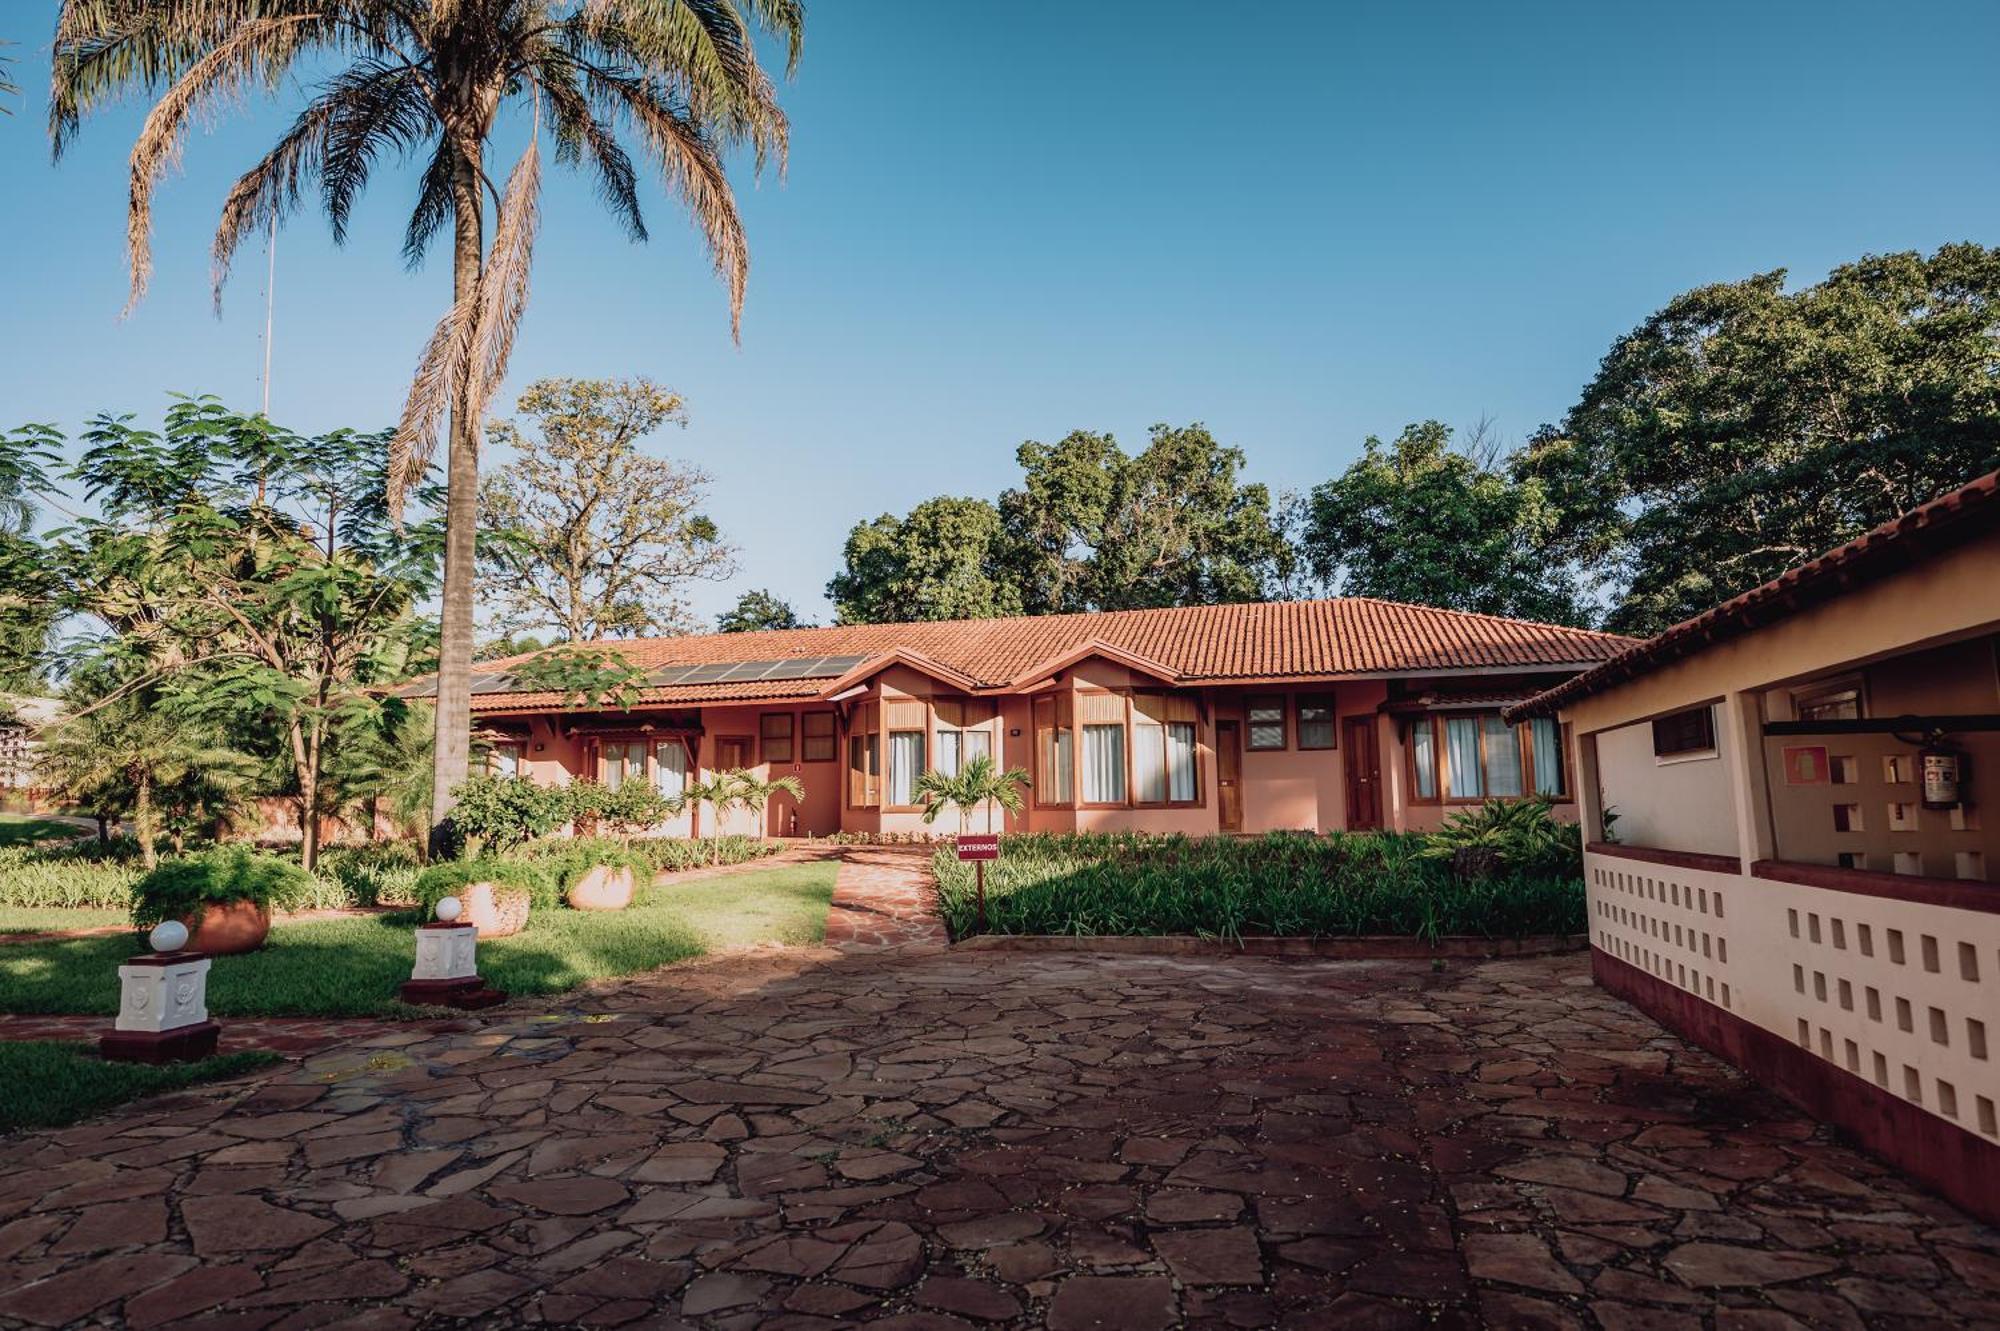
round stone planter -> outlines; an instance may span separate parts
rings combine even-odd
[[[225,902],[208,902],[199,910],[182,919],[190,934],[190,946],[208,955],[232,955],[250,952],[262,946],[266,940],[271,922],[269,910],[263,905],[247,899]]]
[[[478,939],[505,937],[519,932],[526,926],[532,900],[528,892],[487,881],[468,885],[457,893],[464,907],[461,922],[474,925]]]
[[[597,865],[585,872],[567,892],[566,899],[571,908],[590,911],[622,910],[631,904],[635,889],[635,877],[630,867]]]

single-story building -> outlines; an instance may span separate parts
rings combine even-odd
[[[598,642],[647,674],[628,705],[579,706],[574,697],[533,689],[508,673],[524,656],[476,666],[472,707],[497,771],[549,782],[650,780],[669,795],[722,769],[799,777],[805,796],[775,798],[758,828],[742,810],[729,830],[791,835],[925,831],[914,783],[926,769],[952,773],[976,754],[1032,773],[1032,789],[1006,831],[1137,830],[1199,834],[1291,829],[1433,828],[1450,809],[1495,796],[1546,795],[1572,810],[1574,779],[1553,718],[1503,724],[1500,710],[1619,655],[1632,640],[1587,630],[1361,598],[975,620],[846,626]],[[662,832],[704,835],[703,810],[690,809]]]
[[[1572,737],[1581,805],[1593,970],[1598,981],[1860,1139],[1976,1213],[2000,1221],[2000,472],[1980,479],[1574,677],[1505,714],[1515,725],[1560,720]]]

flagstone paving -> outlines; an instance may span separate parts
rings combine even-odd
[[[398,1028],[321,1053],[254,1084],[202,1088],[68,1129],[0,1141],[0,1321],[47,1325],[94,1318],[148,1328],[206,1311],[237,1327],[441,1323],[830,1328],[1400,1326],[1731,1328],[1996,1325],[2000,1240],[1590,985],[1581,957],[1497,961],[1439,974],[1405,963],[819,949],[739,953],[450,1033]]]
[[[851,951],[878,948],[916,949],[944,947],[949,941],[937,911],[934,891],[928,871],[931,848],[878,846],[848,849],[842,857],[824,937],[829,946]]]

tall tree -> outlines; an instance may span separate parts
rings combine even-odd
[[[128,231],[134,300],[148,279],[152,195],[195,119],[229,108],[253,91],[286,89],[291,72],[320,77],[316,93],[277,144],[230,190],[213,248],[218,289],[241,242],[296,208],[314,183],[337,240],[344,239],[352,207],[381,155],[418,156],[426,162],[403,250],[413,264],[447,223],[452,233],[453,301],[422,354],[389,465],[391,511],[425,474],[442,419],[450,418],[433,828],[441,828],[469,754],[479,433],[486,406],[502,378],[525,305],[539,212],[541,141],[545,121],[559,161],[592,170],[601,196],[634,239],[646,238],[636,166],[618,136],[625,128],[695,219],[729,293],[732,331],[739,323],[748,266],[744,234],[722,158],[733,145],[753,148],[758,163],[787,146],[787,125],[756,54],[752,23],[782,41],[795,68],[804,26],[801,0],[128,0],[63,0],[56,25],[50,125],[58,156],[86,115],[138,91],[154,99],[132,154]],[[529,141],[499,190],[487,166],[493,132],[506,105],[526,112]]]
[[[309,438],[228,411],[212,399],[183,399],[170,408],[164,432],[139,430],[128,417],[99,415],[81,437],[87,447],[72,473],[101,512],[58,534],[67,608],[95,618],[110,631],[92,652],[124,682],[106,700],[137,694],[176,714],[237,734],[268,726],[301,806],[305,865],[314,863],[329,741],[343,718],[379,707],[379,686],[401,675],[425,630],[414,608],[432,589],[442,535],[434,521],[398,528],[389,520],[383,471],[389,436],[341,430]]]
[[[941,496],[919,504],[903,519],[886,513],[851,530],[844,547],[844,567],[826,585],[842,624],[993,617],[1018,614],[1024,611],[999,512],[987,500]]]
[[[1292,555],[1276,523],[1267,487],[1240,479],[1245,460],[1242,450],[1222,445],[1198,422],[1184,427],[1154,425],[1145,449],[1128,456],[1110,435],[1078,430],[1053,446],[1030,441],[1016,451],[1025,483],[1002,494],[1000,505],[1024,604],[1032,612],[1127,609],[1258,600],[1268,596],[1287,574]]]
[[[1537,480],[1562,514],[1555,553],[1567,559],[1607,561],[1621,587],[1609,617],[1610,628],[1647,633],[1693,615],[1981,473],[2000,467],[2000,251],[1960,243],[1926,256],[1912,252],[1870,257],[1836,268],[1820,283],[1787,293],[1783,271],[1688,291],[1615,343],[1560,431],[1546,431],[1513,461],[1516,474]]]
[[[59,461],[55,449],[61,437],[49,426],[32,425],[0,434],[0,692],[35,692],[46,686],[45,668],[51,635],[57,616],[59,583],[48,550],[34,533],[38,509],[35,496],[51,493],[54,484],[48,471]]]
[[[717,618],[717,631],[725,633],[812,627],[802,621],[789,604],[767,589],[754,589],[743,592],[733,607]]]
[[[498,626],[509,633],[548,629],[566,641],[683,632],[693,625],[681,592],[690,581],[721,579],[733,572],[733,557],[712,520],[700,511],[709,477],[689,465],[639,452],[638,442],[665,424],[685,421],[681,397],[643,378],[618,380],[543,379],[527,387],[516,406],[535,426],[525,431],[512,420],[494,422],[488,438],[513,450],[515,459],[487,478],[480,494],[488,535],[480,550]]]
[[[1496,462],[1491,447],[1454,448],[1450,429],[1437,421],[1409,425],[1391,444],[1370,436],[1361,457],[1338,476],[1314,488],[1306,502],[1300,549],[1315,575],[1344,594],[1432,605],[1448,609],[1571,624],[1585,624],[1589,612],[1564,568],[1547,556],[1560,516],[1536,479],[1516,479]]]

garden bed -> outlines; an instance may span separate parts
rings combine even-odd
[[[1450,936],[1484,940],[1568,937],[1585,929],[1584,889],[1580,874],[1503,872],[1480,878],[1462,878],[1445,859],[1426,857],[1424,837],[1394,833],[1277,833],[1247,838],[1116,835],[1030,835],[1003,838],[1000,860],[987,865],[985,934],[1077,937],[1179,937],[1228,941],[1385,938],[1420,940],[1428,947]],[[940,909],[955,941],[983,932],[978,928],[974,868],[945,847],[932,858]]]

